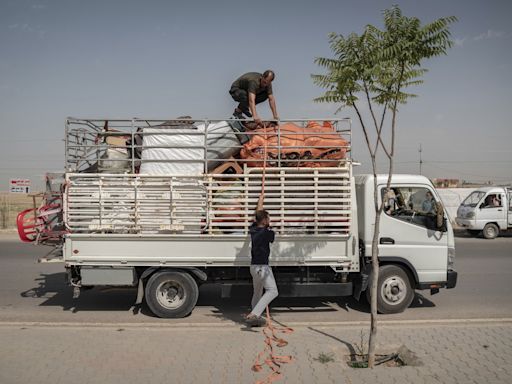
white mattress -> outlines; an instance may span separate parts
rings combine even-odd
[[[154,128],[143,128],[143,148],[141,157],[142,161],[140,169],[140,174],[163,175],[199,175],[203,173],[204,163],[203,164],[204,152],[202,148],[194,148],[204,146],[204,139],[203,135],[199,135],[200,131],[196,128],[182,126],[184,127]],[[174,147],[174,148],[148,148],[155,146]],[[189,148],[175,148],[177,146]]]
[[[203,173],[204,165],[204,140],[204,136],[205,124],[198,124],[193,127],[187,126],[152,128],[144,128],[142,159],[140,174],[163,175],[199,175]],[[209,160],[226,159],[240,151],[240,142],[228,122],[222,121],[217,123],[208,125],[208,156]],[[208,166],[209,170],[213,169],[223,162],[220,161],[209,161]],[[169,148],[147,148],[157,146]]]

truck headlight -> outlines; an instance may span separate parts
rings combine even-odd
[[[471,211],[467,213],[466,216],[467,219],[473,219],[475,216],[475,212],[473,211]]]
[[[453,247],[449,247],[448,250],[448,264],[447,262],[448,269],[454,269],[455,257],[455,248]]]

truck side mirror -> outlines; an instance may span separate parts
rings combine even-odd
[[[444,209],[442,204],[439,200],[436,203],[436,224],[437,230],[444,232],[447,232],[447,221],[445,216],[444,215]]]
[[[447,218],[445,217],[443,217],[443,222],[441,226],[438,230],[442,232],[447,232]]]

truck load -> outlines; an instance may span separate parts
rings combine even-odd
[[[265,209],[269,211],[276,240],[272,247],[270,260],[281,296],[362,296],[371,278],[369,264],[375,207],[373,200],[373,176],[354,176],[351,156],[351,124],[349,119],[285,120],[259,128],[239,119],[221,120],[182,118],[172,120],[118,119],[83,119],[67,118],[66,123],[64,175],[49,175],[45,201],[42,206],[19,215],[19,230],[21,239],[55,246],[55,252],[42,260],[63,262],[70,282],[78,296],[81,288],[101,285],[138,287],[138,302],[144,299],[153,313],[161,317],[181,317],[189,314],[197,302],[199,285],[207,282],[221,285],[222,296],[229,297],[232,291],[250,287],[250,243],[249,230],[263,181],[265,185]],[[400,313],[412,303],[415,289],[430,289],[433,294],[443,287],[453,288],[456,283],[454,239],[453,231],[442,206],[438,206],[434,220],[431,212],[422,212],[420,200],[430,193],[436,201],[440,200],[431,182],[423,176],[393,175],[392,187],[406,202],[402,209],[388,209],[384,215],[379,248],[382,273],[379,279],[378,309],[382,313]],[[378,176],[378,194],[382,200],[388,192],[385,187],[387,176]]]

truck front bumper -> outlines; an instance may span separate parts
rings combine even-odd
[[[447,282],[434,282],[420,283],[416,285],[415,289],[423,290],[430,289],[432,294],[437,293],[440,288],[445,288],[450,289],[455,287],[457,282],[458,273],[453,270],[447,270]]]
[[[474,228],[476,224],[475,220],[467,219],[462,219],[458,217],[456,217],[455,222],[460,226],[465,228],[470,229]]]

